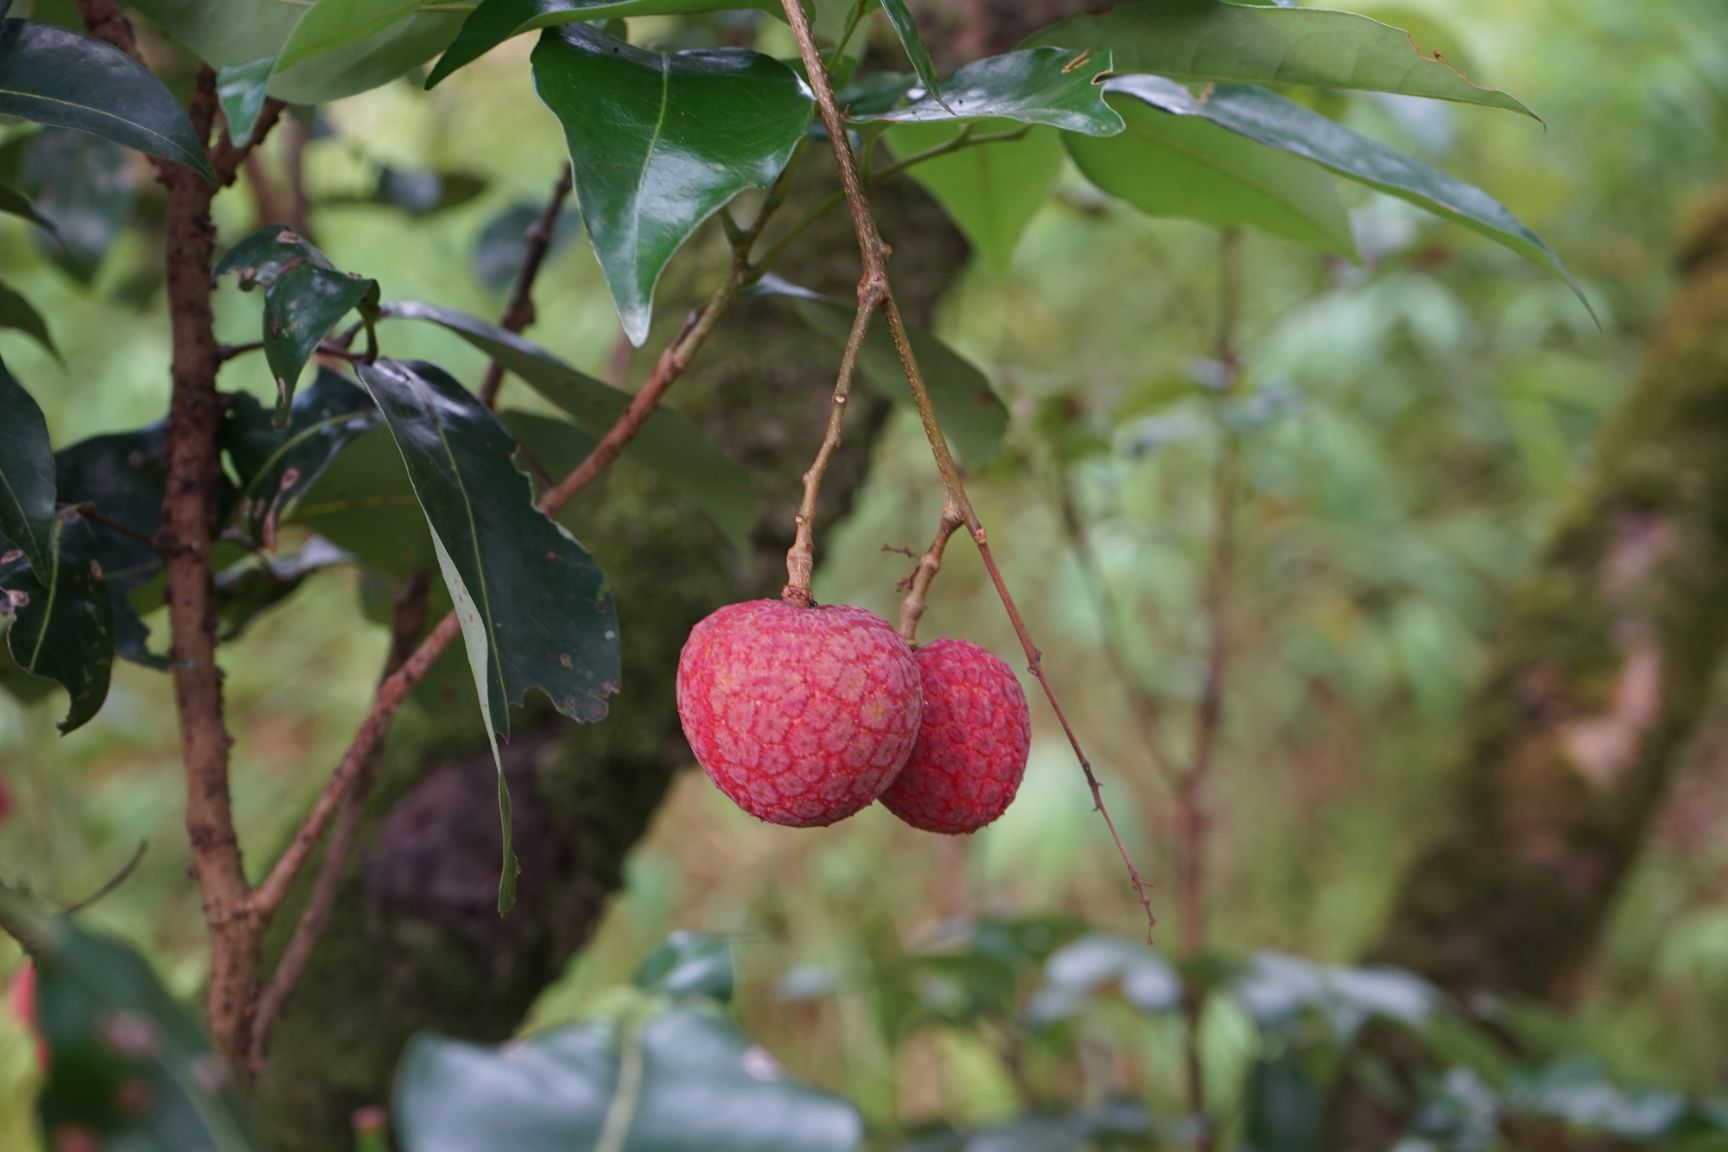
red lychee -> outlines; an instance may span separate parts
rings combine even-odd
[[[850,606],[800,607],[776,600],[758,600],[721,607],[694,627],[682,651],[677,676],[677,704],[684,733],[699,763],[719,788],[744,810],[768,822],[797,827],[829,825],[870,805],[905,764],[918,733],[921,701],[919,670],[910,649],[884,618]]]
[[[1009,665],[988,651],[967,641],[944,638],[916,650],[915,656],[921,675],[924,703],[918,740],[905,767],[881,796],[882,803],[901,820],[925,831],[968,835],[999,817],[1014,798],[1025,772],[1030,742],[1029,710],[1024,693]]]

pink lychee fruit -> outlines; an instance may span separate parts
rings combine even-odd
[[[905,764],[918,733],[921,706],[920,675],[911,650],[884,618],[851,606],[802,607],[777,600],[757,600],[722,607],[696,625],[682,649],[677,676],[677,705],[684,733],[696,758],[716,785],[742,809],[768,822],[797,827],[828,825],[871,805]]]
[[[915,657],[921,676],[924,702],[918,738],[907,764],[882,795],[881,802],[901,820],[923,830],[949,834],[969,834],[1000,817],[1017,793],[1026,767],[1030,742],[1029,710],[1024,693],[1009,665],[986,650],[964,640],[944,638],[916,650]]]

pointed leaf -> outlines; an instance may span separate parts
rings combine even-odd
[[[404,1152],[469,1152],[481,1148],[508,1148],[516,1152],[567,1152],[572,1149],[605,1149],[609,1152],[852,1152],[863,1145],[863,1121],[850,1102],[789,1080],[774,1059],[727,1020],[709,1010],[680,1006],[645,1021],[587,1023],[537,1035],[497,1051],[425,1034],[410,1043],[399,1074],[393,1115]]]
[[[45,419],[34,399],[0,362],[0,534],[21,550],[34,566],[44,569],[50,567],[52,538],[57,529],[55,512],[56,490],[54,459]]]
[[[1020,236],[1060,175],[1064,154],[1059,136],[1050,129],[1033,128],[1022,138],[972,146],[918,163],[906,170],[908,175],[933,195],[988,265],[999,274],[1007,274]],[[934,123],[897,125],[884,134],[885,143],[899,159],[948,143],[961,129],[956,126]],[[993,134],[1009,121],[977,123],[975,130]]]
[[[734,9],[758,9],[785,19],[778,0],[483,0],[467,17],[455,40],[428,76],[425,86],[430,89],[452,73],[515,36],[565,23],[597,21],[637,16],[684,15]]]
[[[1249,224],[1274,234],[1352,258],[1357,254],[1348,219],[1331,178],[1303,160],[1257,144],[1204,121],[1175,117],[1117,95],[1113,100],[1129,126],[1121,136],[1103,140],[1070,137],[1063,140],[1081,172],[1100,189],[1152,215],[1179,216],[1221,227]]]
[[[881,6],[897,35],[908,59],[930,97],[939,105],[945,105],[945,93],[938,79],[934,64],[911,13],[903,0],[881,0]]]
[[[49,219],[37,211],[29,196],[15,188],[0,184],[0,213],[14,216],[32,222],[52,236],[56,235],[54,225]]]
[[[273,226],[259,230],[237,244],[214,266],[213,275],[237,272],[242,289],[265,287],[263,330],[264,351],[277,388],[277,420],[287,421],[298,377],[321,340],[349,311],[359,308],[364,317],[376,314],[379,292],[377,281],[336,270],[318,249],[289,229]]]
[[[114,648],[114,629],[110,595],[91,556],[89,526],[79,519],[56,518],[50,536],[45,564],[27,564],[20,555],[0,554],[0,617],[12,616],[6,640],[13,660],[23,672],[58,682],[70,696],[67,715],[56,727],[67,735],[98,714],[108,692]]]
[[[45,321],[27,299],[4,284],[0,282],[0,327],[18,330],[32,337],[48,351],[58,358],[59,354]],[[5,371],[0,365],[0,375]]]
[[[1026,43],[1112,51],[1117,71],[1154,73],[1180,80],[1258,84],[1293,84],[1378,91],[1483,105],[1535,116],[1525,105],[1507,94],[1468,79],[1441,58],[1424,54],[1407,32],[1357,14],[1311,8],[1254,6],[1202,0],[1142,0],[1118,5],[1100,15],[1076,15],[1034,35]]]
[[[218,99],[227,123],[227,133],[230,141],[238,145],[250,140],[266,99],[266,87],[275,65],[274,57],[267,57],[218,69],[216,78]]]
[[[148,69],[109,44],[53,25],[23,20],[0,20],[0,114],[91,133],[127,147],[185,164],[214,179],[205,151],[178,101]]]
[[[1123,130],[1122,118],[1105,100],[1100,78],[1111,70],[1111,53],[1045,47],[1018,51],[973,62],[959,69],[943,83],[941,103],[927,95],[903,106],[869,114],[851,116],[852,123],[910,123],[993,118],[1052,127],[1093,136],[1111,136]]]
[[[1576,281],[1544,242],[1496,200],[1479,190],[1270,91],[1250,86],[1216,85],[1201,100],[1176,83],[1154,76],[1128,76],[1109,81],[1110,92],[1122,92],[1178,116],[1199,117],[1250,140],[1300,156],[1345,177],[1400,198],[1479,233],[1561,276],[1595,319],[1595,312]]]
[[[427,61],[447,47],[463,23],[465,10],[432,3],[380,28],[360,40],[314,55],[275,72],[267,88],[269,96],[293,104],[320,104],[364,92],[392,81]]]
[[[205,0],[134,0],[133,6],[150,18],[166,35],[189,48],[201,60],[217,70],[275,56],[306,10],[304,5],[275,0],[222,0],[218,4]]]
[[[532,58],[538,95],[562,122],[574,167],[576,192],[586,227],[629,340],[639,346],[648,334],[654,285],[673,254],[702,222],[745,188],[766,186],[780,173],[808,126],[813,108],[801,80],[783,64],[753,51],[725,49],[660,54],[633,47],[585,25],[567,25],[544,32]]]
[[[624,451],[624,458],[638,461],[663,475],[715,521],[735,547],[745,550],[758,513],[758,503],[748,475],[682,414],[661,407],[650,416]],[[597,440],[605,435],[629,405],[629,394],[582,374],[531,341],[462,313],[416,302],[390,303],[386,316],[427,321],[452,331],[514,373],[572,418],[577,427]]]
[[[299,61],[356,43],[415,13],[422,5],[422,0],[315,0],[294,27],[277,57],[277,68],[284,69]]]
[[[617,690],[620,673],[616,612],[603,576],[585,549],[532,504],[530,484],[511,462],[516,443],[488,409],[440,369],[427,363],[381,360],[357,369],[395,440],[429,526],[440,569],[455,606],[488,735],[498,767],[500,813],[504,832],[504,865],[498,901],[502,912],[514,901],[516,865],[511,844],[509,800],[495,733],[508,734],[508,706],[523,703],[530,688],[544,692],[558,710],[578,721],[593,722],[605,717],[606,697]]]

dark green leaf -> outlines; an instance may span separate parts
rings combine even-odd
[[[69,710],[57,728],[66,735],[96,716],[107,696],[114,650],[114,630],[109,588],[103,582],[90,545],[89,526],[79,519],[55,518],[44,565],[26,564],[22,555],[0,554],[0,617],[12,616],[6,640],[13,660],[23,672],[58,682],[69,694]]]
[[[274,551],[277,523],[292,512],[299,498],[310,489],[333,459],[361,434],[378,424],[378,412],[365,391],[337,372],[321,367],[310,384],[295,395],[287,429],[280,428],[257,400],[245,392],[230,395],[219,439],[240,487],[236,524],[248,541]]]
[[[19,171],[20,182],[34,196],[40,213],[52,222],[53,245],[44,245],[51,259],[86,285],[93,280],[102,261],[133,214],[134,192],[125,149],[109,141],[72,130],[52,129],[36,133],[23,146]]]
[[[56,530],[56,486],[53,454],[45,419],[34,399],[0,362],[0,534],[21,550],[34,566],[44,570],[51,565],[52,539]]]
[[[956,152],[920,162],[907,170],[909,175],[933,195],[968,238],[973,247],[998,274],[1007,274],[1020,236],[1053,187],[1061,171],[1064,153],[1058,134],[1049,129],[1033,128],[1020,138],[966,147]],[[956,126],[934,123],[901,125],[891,128],[883,137],[894,154],[901,159],[948,143],[961,129]],[[976,126],[979,132],[994,133],[1010,123],[985,121]]]
[[[744,551],[759,508],[748,475],[683,415],[662,407],[650,416],[624,451],[624,459],[637,461],[662,474],[714,520],[735,546]],[[628,407],[629,395],[581,373],[530,341],[462,313],[422,303],[390,303],[385,316],[428,321],[452,331],[501,364],[566,413],[581,430],[596,439],[604,436]]]
[[[1128,125],[1123,135],[1104,140],[1068,137],[1064,141],[1081,172],[1102,190],[1152,215],[1180,216],[1222,227],[1250,224],[1267,232],[1353,258],[1356,251],[1347,215],[1330,178],[1303,160],[1261,145],[1205,121],[1169,115],[1118,95],[1113,99]]]
[[[128,592],[153,578],[163,564],[158,551],[133,535],[151,540],[158,534],[166,480],[163,458],[164,428],[160,423],[139,430],[93,437],[68,446],[56,454],[58,500],[64,506],[91,505],[104,519],[125,526],[133,536],[92,524],[94,555],[106,580]],[[232,504],[233,490],[224,480],[219,496],[224,510]]]
[[[721,49],[662,54],[635,48],[582,24],[546,30],[532,56],[538,95],[562,122],[574,168],[576,193],[588,233],[629,339],[639,346],[648,334],[654,285],[673,254],[703,221],[745,188],[766,186],[777,176],[806,132],[813,107],[800,80],[789,68],[770,58],[747,50]]]
[[[184,45],[211,67],[221,69],[275,56],[304,13],[305,6],[278,0],[222,0],[218,4],[205,0],[134,0],[133,6],[150,18],[165,34]]]
[[[486,190],[485,179],[471,172],[440,173],[428,170],[403,169],[386,166],[381,169],[372,203],[392,205],[413,216],[428,215],[470,202]]]
[[[254,620],[285,601],[314,573],[328,568],[353,565],[355,558],[322,538],[312,537],[294,555],[275,559],[263,556],[251,557],[217,574],[216,585],[220,640],[227,642],[237,639]]]
[[[464,12],[430,4],[377,30],[361,40],[310,57],[288,67],[278,69],[268,85],[269,96],[294,104],[306,105],[324,103],[373,89],[396,79],[435,56],[449,44],[463,22]]]
[[[1313,1075],[1294,1054],[1257,1058],[1249,1073],[1244,1103],[1246,1144],[1257,1152],[1319,1152],[1326,1101],[1325,1094]]]
[[[1489,195],[1274,93],[1253,86],[1217,85],[1201,100],[1176,83],[1153,76],[1118,77],[1107,85],[1113,93],[1119,90],[1175,115],[1201,118],[1261,144],[1304,157],[1340,175],[1415,204],[1443,218],[1459,223],[1559,274],[1595,318],[1594,310],[1578,285],[1547,244]]]
[[[431,88],[459,68],[463,67],[510,38],[563,23],[597,21],[632,16],[683,15],[732,9],[755,8],[781,16],[782,10],[777,0],[483,0],[465,20],[460,33],[426,79],[426,88]]]
[[[27,299],[4,284],[0,282],[0,328],[8,328],[25,332],[58,358],[59,353],[53,342],[45,321]]]
[[[10,19],[0,22],[0,114],[91,133],[130,148],[185,164],[214,179],[205,151],[178,101],[147,68],[107,43],[48,24]]]
[[[880,0],[882,8],[895,30],[905,53],[929,96],[939,105],[945,104],[945,92],[938,79],[934,64],[911,13],[903,0]]]
[[[695,1008],[675,1008],[646,1021],[578,1025],[526,1039],[499,1051],[425,1035],[411,1043],[398,1076],[394,1116],[404,1152],[470,1152],[487,1147],[516,1152],[568,1152],[572,1149],[604,1149],[617,1152],[849,1152],[862,1146],[863,1123],[855,1108],[844,1100],[788,1080],[774,1059],[716,1013]]]
[[[511,286],[518,276],[523,263],[525,234],[543,214],[543,205],[517,203],[505,209],[488,221],[476,241],[471,257],[474,274],[485,286],[495,291],[501,291]],[[575,207],[566,207],[560,215],[548,253],[548,259],[581,234],[580,212]]]
[[[1111,70],[1109,51],[1034,48],[976,61],[959,69],[944,82],[941,103],[927,95],[901,107],[850,118],[856,123],[910,123],[984,119],[998,119],[1042,125],[1092,136],[1111,136],[1123,130],[1122,118],[1105,100],[1100,78]]]
[[[174,1001],[137,953],[112,940],[85,932],[66,919],[52,925],[49,946],[37,966],[36,996],[39,1025],[50,1054],[49,1075],[38,1101],[38,1116],[52,1146],[64,1148],[205,1150],[209,1152],[259,1152],[231,1078],[190,1014]]]
[[[216,78],[218,99],[227,123],[227,131],[230,141],[240,145],[250,140],[266,99],[266,86],[274,68],[274,57],[268,57],[219,69]]]
[[[620,673],[616,610],[602,573],[578,543],[532,504],[530,485],[512,464],[515,442],[486,407],[436,366],[424,363],[383,360],[359,367],[359,377],[374,399],[399,449],[432,534],[439,567],[455,605],[495,761],[497,757],[496,733],[509,734],[508,705],[523,703],[530,688],[544,692],[558,710],[578,721],[596,722],[606,714],[606,697],[617,690]],[[504,868],[500,885],[500,912],[513,904],[516,868],[511,842],[509,802],[501,761],[498,772],[500,812],[504,830]]]
[[[735,974],[730,944],[724,939],[687,932],[677,932],[645,959],[636,973],[635,984],[646,990],[674,997],[703,997],[723,1002],[730,1001],[734,990]]]
[[[298,377],[321,340],[351,310],[359,308],[363,316],[375,316],[379,292],[377,281],[336,270],[318,249],[290,230],[275,226],[259,230],[237,244],[214,266],[213,275],[237,272],[241,288],[265,287],[263,330],[264,352],[275,380],[278,421],[287,421]]]
[[[1352,13],[1311,8],[1261,7],[1201,0],[1142,0],[1118,5],[1100,15],[1077,15],[1036,34],[1027,43],[1111,51],[1118,71],[1155,73],[1179,80],[1258,84],[1294,84],[1379,91],[1484,105],[1534,115],[1522,103],[1504,93],[1469,80],[1443,61],[1421,53],[1407,32]]]
[[[0,214],[12,215],[29,221],[37,225],[53,236],[55,232],[53,222],[37,211],[29,196],[17,189],[0,184]]]

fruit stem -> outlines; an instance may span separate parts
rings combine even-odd
[[[941,567],[943,556],[948,540],[964,523],[959,506],[950,498],[945,503],[937,532],[928,549],[919,559],[916,568],[903,584],[906,590],[901,609],[899,633],[909,646],[915,643],[917,627],[926,609],[926,599],[929,589]]]

